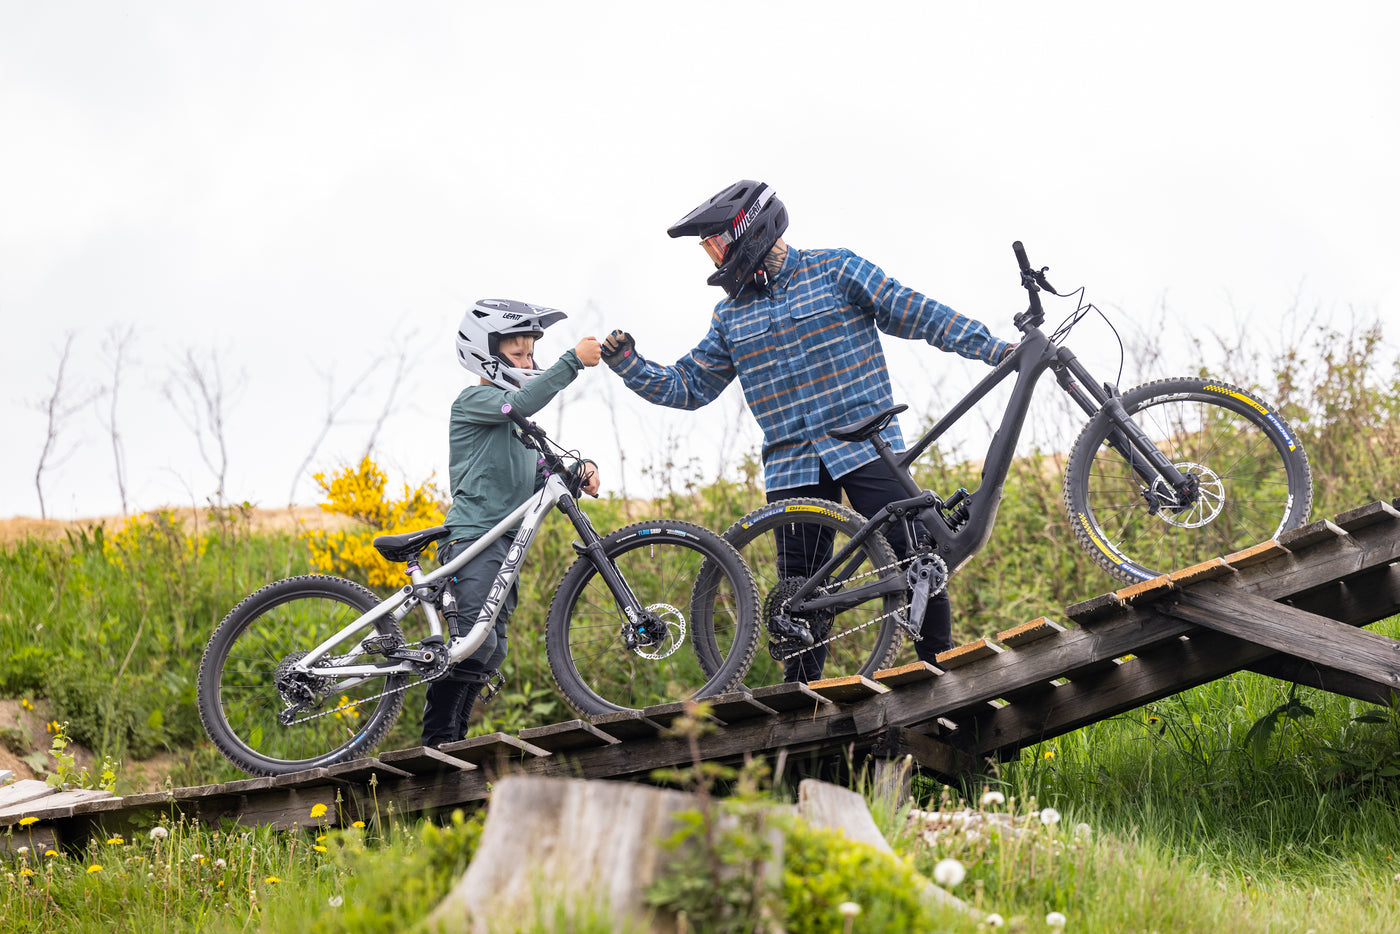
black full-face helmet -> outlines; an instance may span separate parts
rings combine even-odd
[[[697,236],[718,269],[707,280],[708,284],[721,286],[731,298],[735,297],[760,269],[765,258],[788,226],[788,214],[782,202],[774,196],[774,190],[762,182],[742,180],[727,187],[696,208],[667,230],[670,237]]]

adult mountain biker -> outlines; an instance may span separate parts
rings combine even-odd
[[[846,249],[799,250],[783,242],[789,213],[768,184],[744,179],[718,192],[667,229],[671,238],[697,236],[716,268],[706,281],[727,293],[715,307],[709,330],[695,348],[669,367],[640,357],[631,334],[618,328],[603,341],[603,359],[631,390],[654,404],[691,410],[712,402],[737,375],[749,407],[764,433],[762,454],[767,501],[809,496],[838,501],[843,491],[856,511],[868,516],[907,494],[869,443],[836,441],[827,432],[892,406],[892,389],[878,332],[927,342],[940,349],[995,365],[1013,345],[992,336],[982,324],[892,280],[877,266]],[[951,604],[945,591],[929,601],[915,653],[926,662],[951,646]],[[808,576],[824,558],[804,540],[816,530],[800,525],[795,532],[779,536],[779,576]],[[785,681],[819,679],[827,651],[819,644],[785,662]],[[906,449],[898,424],[892,421],[881,434],[898,452]],[[908,556],[911,545],[897,525],[889,540],[899,558]]]
[[[465,313],[456,337],[458,362],[481,381],[462,390],[453,404],[450,425],[449,477],[453,499],[444,523],[450,532],[438,546],[438,559],[443,565],[489,531],[543,483],[534,453],[512,437],[512,421],[501,411],[504,403],[528,418],[541,409],[583,369],[599,363],[600,345],[595,337],[585,337],[546,370],[535,369],[534,346],[546,328],[567,317],[561,311],[509,300],[480,300]],[[472,708],[485,683],[497,672],[507,653],[507,622],[517,602],[517,588],[511,586],[493,629],[476,652],[431,683],[426,692],[421,745],[434,746],[464,738]],[[475,620],[513,541],[502,535],[454,576],[452,589],[458,613],[445,615],[453,637],[463,634]],[[585,460],[592,470],[582,489],[592,495],[598,491],[597,465]]]

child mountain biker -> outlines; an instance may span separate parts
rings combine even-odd
[[[878,332],[908,339],[922,339],[939,348],[995,366],[1012,346],[992,335],[984,325],[898,283],[870,262],[845,249],[791,250],[781,238],[789,223],[786,209],[767,184],[743,179],[713,196],[667,229],[671,237],[698,236],[716,269],[706,281],[727,293],[714,309],[709,331],[694,349],[669,367],[638,356],[632,335],[616,329],[604,340],[605,361],[637,395],[659,405],[693,410],[710,402],[736,377],[764,436],[762,453],[767,501],[809,496],[838,501],[844,491],[856,511],[866,516],[907,495],[869,443],[837,441],[827,433],[892,406],[892,391]],[[925,662],[951,646],[951,606],[945,590],[929,600],[916,653]],[[811,574],[826,556],[807,544],[807,525],[778,535],[780,575]],[[785,681],[819,679],[827,651],[819,644],[785,663]],[[907,558],[911,546],[897,525],[888,538],[898,557]],[[880,434],[899,452],[905,450],[901,430],[893,420]]]
[[[450,532],[438,545],[438,562],[446,563],[495,526],[543,483],[537,472],[536,455],[513,437],[511,421],[501,410],[505,403],[528,418],[540,410],[584,368],[597,365],[602,351],[596,337],[586,337],[543,372],[534,367],[534,345],[546,328],[567,317],[561,311],[509,300],[481,300],[465,313],[455,341],[460,365],[481,377],[480,383],[463,389],[453,404],[450,425],[449,476],[453,500],[444,523]],[[423,717],[422,746],[436,746],[465,737],[472,707],[486,682],[495,675],[507,653],[507,622],[517,603],[517,589],[511,586],[493,629],[476,652],[428,686]],[[447,621],[453,637],[471,627],[511,546],[511,536],[500,536],[454,576],[452,590],[459,612]],[[596,465],[587,460],[583,491],[595,495],[599,485]]]

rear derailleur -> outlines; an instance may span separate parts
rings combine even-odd
[[[769,634],[768,650],[772,658],[782,661],[825,640],[831,631],[835,615],[830,611],[820,611],[801,617],[790,613],[787,607],[792,597],[807,581],[803,577],[788,577],[780,581],[766,596],[763,608],[763,619]]]

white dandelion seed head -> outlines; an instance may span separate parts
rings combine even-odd
[[[328,901],[329,906],[333,908],[338,908],[342,906],[343,902],[343,897],[339,895],[334,895],[329,898]]]
[[[1047,914],[1046,919],[1046,924],[1052,928],[1059,929],[1063,928],[1067,923],[1067,918],[1062,912],[1054,911]]]
[[[1000,806],[1004,804],[1006,800],[1004,794],[999,791],[991,790],[984,793],[980,800],[982,808]]]
[[[223,858],[215,859],[214,866],[219,869],[223,869],[226,868],[227,864]]]
[[[1077,839],[1087,839],[1092,836],[1092,828],[1086,823],[1078,823],[1074,829],[1074,837]]]
[[[985,917],[984,922],[988,927],[999,927],[1003,926],[1005,922],[1002,916],[997,913],[990,913]]]
[[[1059,822],[1061,818],[1060,813],[1055,809],[1051,807],[1046,807],[1040,811],[1039,816],[1041,823],[1048,826],[1053,825]]]
[[[155,826],[149,832],[149,838],[153,841],[157,841],[162,840],[168,837],[169,832],[164,826]]]
[[[203,853],[195,853],[190,856],[190,861],[193,863],[197,863],[204,859]]]
[[[936,864],[933,871],[934,881],[945,888],[954,888],[964,880],[966,871],[962,863],[952,858],[945,858]]]
[[[861,913],[861,908],[859,904],[848,901],[841,903],[838,907],[838,911],[844,918],[853,918]]]
[[[27,856],[29,852],[29,846],[19,846],[16,850],[17,855],[21,857]]]

